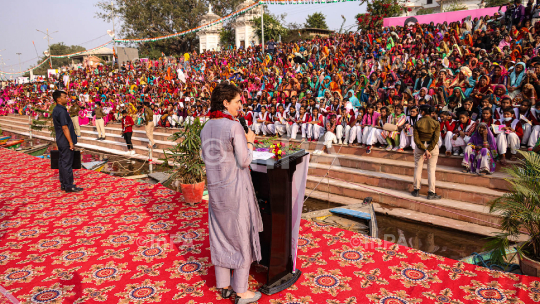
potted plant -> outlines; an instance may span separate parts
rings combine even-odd
[[[500,265],[504,264],[506,256],[506,250],[509,246],[511,242],[516,240],[520,234],[528,234],[528,240],[518,245],[517,248],[522,273],[526,275],[536,276],[540,276],[540,160],[540,155],[536,153],[518,151],[523,157],[520,164],[504,169],[512,178],[505,179],[511,184],[512,191],[505,194],[491,203],[490,212],[497,212],[502,215],[501,224],[502,233],[498,234],[488,245],[488,249],[493,249],[491,261]]]
[[[41,116],[37,116],[39,117],[35,120],[30,118],[31,119],[31,123],[30,127],[32,130],[41,131],[44,129],[48,130],[50,132],[50,136],[53,140],[54,144],[52,150],[57,150],[58,149],[56,145],[56,134],[52,120],[52,109],[54,109],[55,108],[51,106],[51,108],[47,111],[41,109],[36,107],[37,108],[32,108],[32,111],[38,112],[43,114],[44,113],[49,113],[48,117],[47,117],[42,120],[40,120]]]
[[[163,166],[173,166],[173,180],[175,185],[179,183],[179,189],[183,194],[186,203],[193,204],[201,202],[203,196],[205,181],[205,165],[201,155],[201,141],[200,134],[204,125],[197,117],[192,124],[186,124],[180,131],[173,133],[168,140],[179,141],[175,146],[164,151]]]

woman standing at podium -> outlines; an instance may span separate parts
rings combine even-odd
[[[253,142],[256,136],[250,129],[246,135],[241,124],[234,119],[242,108],[241,97],[241,90],[234,85],[223,83],[217,86],[212,93],[211,98],[210,120],[206,124],[201,132],[202,148],[202,156],[205,162],[207,175],[207,185],[209,196],[209,225],[211,260],[215,266],[216,280],[216,286],[221,289],[223,298],[228,298],[236,291],[236,297],[235,304],[242,304],[253,303],[261,298],[261,293],[248,291],[248,284],[249,272],[252,262],[261,260],[261,253],[259,239],[259,233],[263,229],[261,216],[254,192],[249,168],[253,154]]]

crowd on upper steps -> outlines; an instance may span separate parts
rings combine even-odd
[[[415,123],[420,119],[419,106],[427,104],[435,108],[432,117],[440,123],[439,147],[448,155],[462,155],[464,170],[481,174],[494,172],[496,161],[515,157],[519,148],[538,151],[540,132],[540,102],[536,99],[540,91],[540,26],[531,10],[523,9],[519,6],[502,14],[441,24],[419,24],[342,34],[287,43],[271,42],[263,54],[261,46],[213,51],[187,53],[182,56],[128,62],[112,67],[107,65],[87,66],[75,69],[64,68],[44,82],[20,84],[9,82],[0,91],[0,116],[12,113],[46,117],[53,107],[52,94],[53,89],[64,89],[71,98],[70,113],[80,125],[97,124],[100,139],[105,136],[103,126],[96,120],[125,122],[128,116],[135,125],[154,125],[160,127],[179,127],[196,119],[207,120],[211,93],[218,83],[228,81],[241,88],[244,107],[242,114],[257,135],[287,137],[309,141],[323,141],[329,152],[333,144],[358,145],[370,152],[374,144],[393,152],[416,147],[413,138]]]

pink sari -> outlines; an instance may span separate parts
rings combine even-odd
[[[87,125],[89,122],[89,118],[87,116],[87,110],[82,110],[80,111],[79,112],[79,124],[82,125]]]

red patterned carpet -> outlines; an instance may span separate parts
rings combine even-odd
[[[66,194],[60,191],[56,171],[48,169],[48,162],[34,157],[0,148],[0,303],[205,303],[233,303],[230,299],[222,300],[215,289],[214,271],[211,264],[207,228],[207,206],[189,207],[181,203],[182,196],[161,186],[154,186],[84,170],[76,171],[76,183],[87,190],[79,194]],[[354,233],[305,221],[301,225],[301,234],[298,265],[304,274],[292,288],[272,296],[263,296],[259,303],[285,304],[330,303],[400,303],[540,303],[540,281],[535,278],[492,271],[390,243],[366,238]],[[252,268],[251,286],[257,287],[263,275]]]

